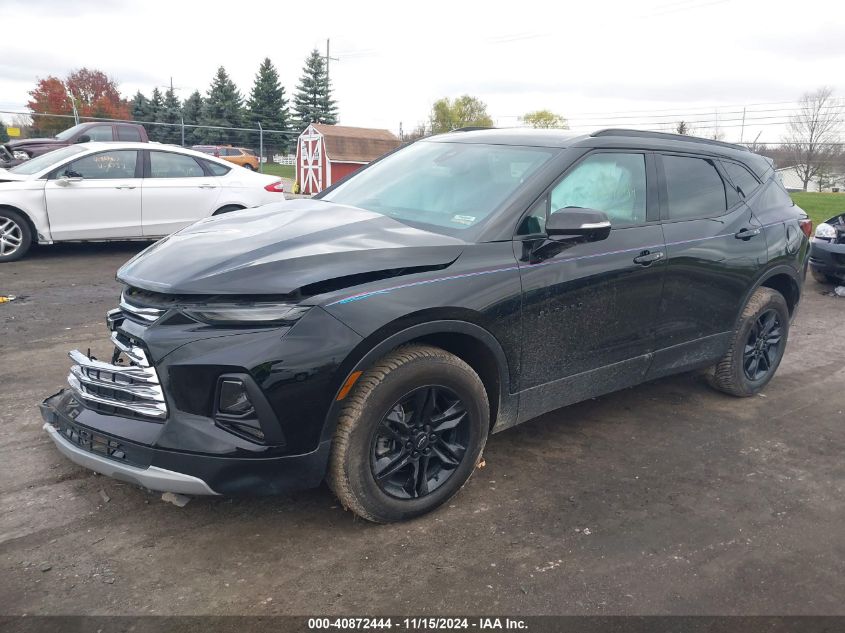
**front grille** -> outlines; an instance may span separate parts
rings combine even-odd
[[[145,325],[151,324],[158,320],[166,311],[165,309],[140,305],[129,297],[123,292],[120,302],[119,307],[126,318]]]
[[[74,362],[67,379],[75,398],[85,405],[100,411],[122,415],[128,414],[161,420],[167,417],[167,408],[156,370],[151,367],[144,349],[134,344],[121,334],[113,331],[112,338],[116,348],[112,364],[89,357],[77,350],[70,351],[69,356]],[[121,355],[127,359],[130,364],[119,364]]]

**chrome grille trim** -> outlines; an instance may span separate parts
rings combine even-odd
[[[148,324],[155,322],[164,314],[166,310],[162,309],[136,306],[128,302],[124,294],[122,292],[119,307],[128,317],[136,319]]]
[[[156,385],[134,384],[128,384],[118,383],[108,380],[104,380],[90,375],[78,365],[71,366],[71,373],[83,387],[85,386],[100,387],[128,393],[138,398],[163,401],[163,394],[160,386]]]
[[[165,419],[168,412],[162,389],[155,368],[149,366],[149,362],[143,349],[133,345],[115,341],[117,348],[132,360],[135,355],[142,361],[135,365],[117,365],[89,358],[78,350],[71,351],[68,355],[75,364],[71,368],[67,380],[75,397],[83,403],[108,406],[142,416],[158,419]],[[129,347],[130,353],[126,353],[123,347]]]
[[[143,349],[134,345],[130,342],[126,343],[121,340],[121,336],[116,331],[111,333],[111,339],[114,345],[126,355],[129,360],[143,367],[149,367],[149,363],[143,350]]]

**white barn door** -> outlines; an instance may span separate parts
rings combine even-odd
[[[303,194],[317,194],[323,189],[323,173],[322,162],[323,156],[322,145],[323,137],[313,126],[309,125],[299,137],[299,148],[300,172],[303,178],[299,188]]]

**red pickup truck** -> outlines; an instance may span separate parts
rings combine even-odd
[[[88,122],[81,123],[61,132],[52,138],[29,138],[11,141],[7,142],[0,151],[0,166],[9,167],[58,148],[78,143],[93,141],[126,141],[145,142],[149,141],[145,128],[141,124],[109,122]]]

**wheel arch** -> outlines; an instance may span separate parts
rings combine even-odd
[[[506,422],[516,415],[516,397],[511,395],[508,361],[501,344],[486,328],[463,315],[452,312],[433,317],[425,312],[399,319],[384,326],[360,342],[337,369],[334,384],[333,399],[326,416],[320,441],[331,440],[337,423],[337,417],[343,402],[341,391],[355,373],[365,371],[386,354],[400,346],[411,343],[424,343],[440,348],[462,359],[478,373],[487,392],[491,418],[491,427],[503,428],[512,424]]]
[[[775,290],[783,296],[787,303],[790,315],[793,316],[801,298],[802,280],[798,272],[789,265],[779,265],[765,271],[757,280],[747,293],[737,315],[737,320],[751,296],[759,287],[766,287]]]
[[[243,204],[235,202],[227,203],[220,206],[212,213],[212,216],[216,216],[225,213],[238,210],[242,210],[247,208],[247,206]]]
[[[39,232],[33,220],[27,212],[20,208],[10,204],[0,203],[0,209],[5,209],[16,213],[22,216],[24,220],[27,224],[31,232],[33,245],[39,243]]]

